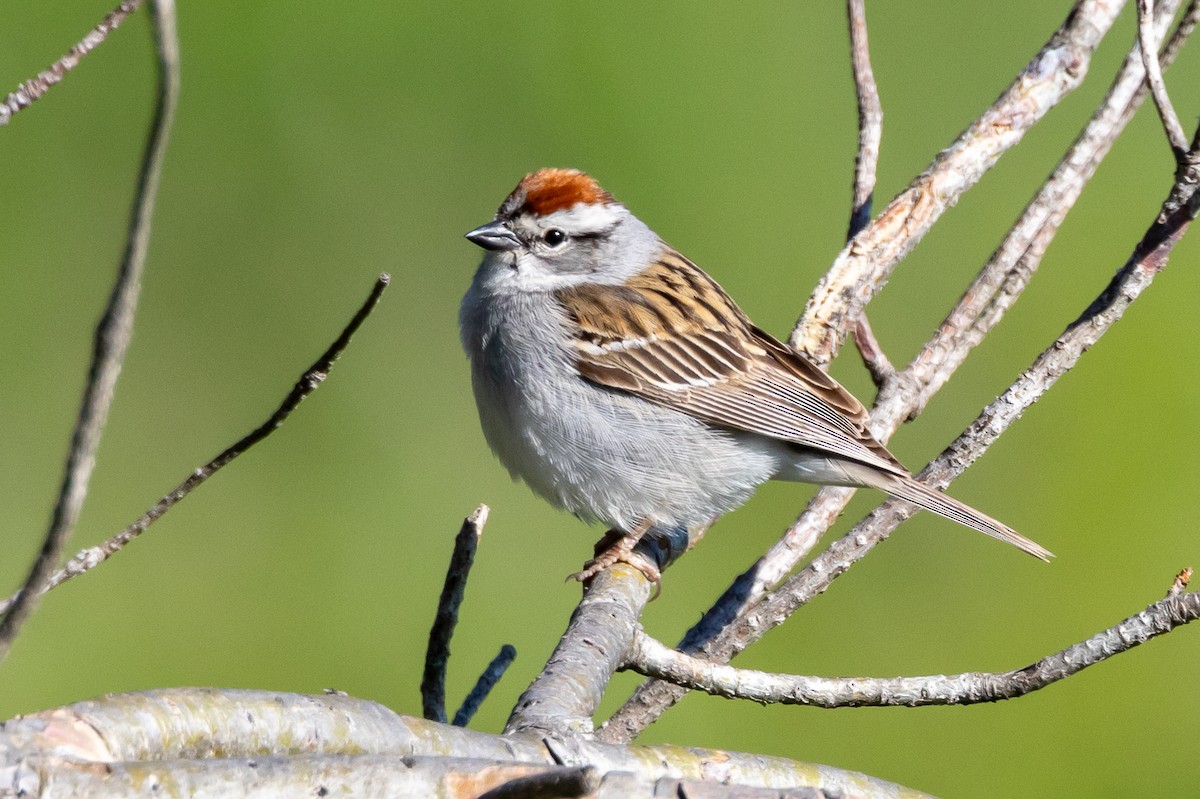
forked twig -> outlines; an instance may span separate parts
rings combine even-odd
[[[321,385],[356,331],[370,314],[391,279],[385,272],[376,281],[367,299],[335,341],[302,376],[268,420],[199,468],[125,529],[100,545],[80,551],[47,579],[41,592],[46,592],[102,563],[144,532],[149,526],[200,485],[229,463],[279,428],[301,402]],[[19,599],[19,593],[0,602],[0,613]]]
[[[107,308],[97,326],[87,384],[71,442],[63,480],[45,539],[15,602],[9,606],[0,624],[0,662],[5,658],[24,621],[32,613],[58,563],[81,512],[117,380],[131,336],[147,249],[158,183],[178,94],[179,76],[178,40],[173,0],[157,0],[152,5],[156,47],[158,54],[158,93],[138,177],[134,203],[127,233],[126,246]]]
[[[1158,55],[1158,39],[1154,30],[1154,0],[1137,0],[1137,24],[1138,40],[1145,72],[1145,78],[1148,85],[1169,143],[1177,162],[1181,160],[1188,148],[1188,140],[1178,116],[1170,100],[1163,77]]]
[[[1154,220],[1126,263],[1096,300],[1025,370],[1009,389],[983,410],[975,422],[918,476],[924,481],[939,488],[963,471],[1089,350],[1123,315],[1165,265],[1171,251],[1200,209],[1200,158],[1193,159],[1163,204],[1164,212]],[[711,660],[726,661],[758,639],[820,593],[917,509],[908,503],[891,499],[875,510],[817,558],[698,649]]]

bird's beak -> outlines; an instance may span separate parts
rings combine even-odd
[[[494,220],[465,234],[466,239],[487,250],[498,251],[511,251],[517,249],[520,245],[520,241],[508,226],[499,220]]]

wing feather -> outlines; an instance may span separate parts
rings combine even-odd
[[[558,297],[579,327],[574,344],[580,374],[596,384],[626,392],[727,428],[752,432],[838,455],[906,477],[909,472],[867,431],[867,409],[830,376],[751,323],[745,315],[711,278],[673,249],[666,247],[656,264],[623,285],[587,285],[561,291]]]

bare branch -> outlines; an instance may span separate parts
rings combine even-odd
[[[1138,49],[1132,48],[1101,106],[967,291],[957,307],[936,330],[931,340],[881,395],[872,415],[872,432],[885,443],[904,420],[914,414],[945,383],[987,331],[995,325],[1029,282],[1060,223],[1145,96],[1144,74]],[[782,538],[730,586],[678,645],[683,652],[703,652],[711,659],[721,659],[706,644],[720,638],[735,619],[740,618],[799,563],[842,512],[855,492],[846,488],[822,487]],[[637,689],[625,705],[604,725],[599,737],[609,741],[630,740],[686,692],[678,687],[651,679]],[[839,550],[821,565],[818,593],[874,545],[860,551],[851,535],[832,545]],[[1169,65],[1195,28],[1200,14],[1200,2],[1192,0],[1163,54],[1162,64]],[[1159,3],[1158,24],[1167,26],[1179,3]]]
[[[1138,38],[1146,79],[1170,146],[1177,161],[1181,159],[1188,149],[1188,142],[1183,128],[1169,97],[1164,81],[1158,56],[1158,48],[1159,36],[1155,35],[1154,26],[1154,0],[1137,0]]]
[[[1156,218],[1126,264],[1089,308],[995,401],[986,407],[973,424],[918,476],[931,485],[942,487],[963,471],[1091,348],[1153,281],[1200,206],[1200,157],[1194,157],[1164,203],[1164,209],[1173,209]],[[725,662],[820,593],[917,510],[911,504],[891,499],[875,510],[815,560],[756,605],[747,609],[739,619],[699,649],[709,660]]]
[[[447,721],[445,706],[445,686],[451,639],[458,620],[458,613],[465,591],[466,583],[474,559],[475,553],[490,511],[487,505],[480,505],[464,520],[455,539],[451,557],[427,646],[424,671],[420,687],[425,718],[443,723]]]
[[[517,653],[515,647],[509,644],[504,644],[499,652],[488,665],[464,700],[461,706],[454,716],[453,725],[463,727],[467,726],[479,708],[513,662]]]
[[[301,401],[321,385],[357,330],[373,309],[391,278],[386,272],[378,278],[368,298],[336,340],[301,377],[281,404],[267,421],[223,451],[192,474],[126,528],[100,545],[80,551],[46,580],[40,593],[44,593],[99,565],[139,536],[153,523],[192,491],[229,463],[279,428]],[[22,594],[18,593],[0,602],[0,612],[12,607]]]
[[[1135,45],[1129,50],[1123,64],[1100,106],[976,277],[953,309],[936,329],[929,341],[906,369],[907,375],[918,390],[915,397],[887,396],[881,398],[875,417],[889,430],[895,430],[902,421],[918,411],[945,384],[970,353],[1011,308],[1029,284],[1058,229],[1118,137],[1143,102],[1146,91],[1140,48]],[[1172,37],[1161,63],[1169,65],[1196,26],[1197,2],[1193,1]],[[1166,0],[1158,4],[1156,24],[1159,38],[1179,6],[1178,0]]]
[[[70,446],[64,477],[44,542],[18,596],[0,622],[0,662],[5,658],[22,624],[35,609],[39,598],[57,565],[82,509],[101,437],[116,384],[131,336],[146,256],[158,183],[178,93],[178,47],[173,0],[160,0],[153,4],[155,41],[159,59],[159,82],[157,98],[140,169],[124,252],[109,303],[96,329],[87,384]]]
[[[0,126],[6,125],[16,113],[29,106],[78,65],[82,58],[96,47],[132,13],[140,7],[142,0],[125,0],[111,12],[77,44],[47,69],[28,81],[22,83],[0,103]]]
[[[1113,22],[1122,4],[1119,0],[1079,0],[1064,23],[1006,91],[951,146],[939,153],[931,165],[883,210],[879,216],[844,249],[818,285],[790,337],[791,346],[818,364],[828,363],[839,348],[848,324],[858,317],[867,302],[883,284],[896,264],[913,248],[936,221],[997,162],[1000,156],[1023,138],[1024,134],[1067,94],[1079,85],[1088,69],[1092,53]]]
[[[1020,669],[1004,672],[886,678],[857,677],[827,678],[771,673],[716,664],[671,649],[639,630],[627,667],[642,674],[723,697],[747,699],[763,703],[799,704],[826,708],[872,706],[965,705],[1009,699],[1031,693],[1179,627],[1200,618],[1200,593],[1175,593],[1092,637]]]
[[[763,575],[775,576],[790,559],[786,542],[793,533],[802,541],[814,540],[825,528],[820,524],[836,517],[852,493],[844,488],[822,488],[787,535],[732,585],[685,638],[679,649],[702,655],[712,662],[726,662],[823,591],[917,509],[896,499],[883,504],[773,593],[762,597],[769,584]],[[1200,204],[1200,158],[1193,149],[1188,168],[1183,170],[1164,203],[1164,212],[1153,223],[1127,263],[1088,310],[1060,336],[1008,390],[918,476],[936,486],[945,486],[980,456],[1018,417],[1080,359],[1111,327],[1160,270]],[[600,738],[614,744],[629,740],[685,694],[685,689],[650,679],[601,728]],[[877,419],[883,409],[882,404],[871,417]],[[807,518],[815,512],[819,519]]]

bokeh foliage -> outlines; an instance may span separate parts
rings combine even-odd
[[[183,95],[160,196],[139,323],[73,551],[116,532],[200,463],[263,419],[349,316],[381,270],[395,282],[328,382],[279,433],[189,498],[124,555],[48,598],[0,671],[0,718],[110,692],[179,685],[239,686],[310,692],[333,686],[414,714],[424,640],[459,519],[481,500],[493,506],[453,650],[450,696],[461,696],[502,642],[514,642],[521,655],[475,725],[494,730],[553,646],[579,591],[562,577],[580,564],[598,532],[544,506],[502,472],[479,435],[454,316],[478,254],[460,235],[485,220],[522,173],[543,165],[581,166],[720,280],[762,326],[784,335],[844,236],[856,128],[841,3],[369,4],[182,4]],[[1125,320],[952,490],[1051,547],[1060,557],[1048,567],[924,514],[738,663],[799,673],[886,675],[1014,668],[1088,635],[1158,598],[1181,565],[1200,565],[1192,502],[1199,479],[1200,404],[1195,378],[1199,246],[1194,233]],[[5,510],[0,586],[15,586],[41,539],[79,397],[93,329],[116,263],[153,86],[147,17],[140,12],[49,95],[3,130],[0,281],[0,504]],[[765,752],[852,768],[946,796],[1180,794],[1200,776],[1185,730],[1200,710],[1200,633],[1188,628],[1033,696],[991,707],[824,711],[690,698],[651,729],[644,740]],[[1170,155],[1149,107],[1140,113],[1069,220],[1025,300],[892,448],[914,468],[936,453],[1084,307],[1125,259],[1170,184]],[[886,113],[878,198],[890,197],[1000,92],[1066,13],[1066,4],[1023,1],[1006,4],[878,3],[869,8],[874,62]],[[870,308],[876,331],[894,361],[906,362],[978,268],[1102,93],[1134,34],[1129,9],[1096,58],[1089,79],[935,229]],[[804,486],[769,486],[672,570],[645,623],[671,642],[782,529],[810,493]],[[0,70],[10,88],[48,64],[108,10],[104,1],[66,0],[6,7]],[[1187,126],[1200,106],[1200,42],[1166,76]],[[850,350],[834,373],[868,397],[871,387]],[[611,704],[635,681],[616,681]]]

